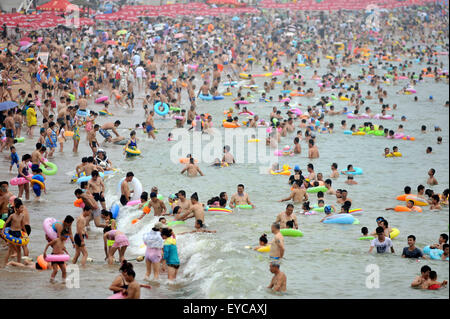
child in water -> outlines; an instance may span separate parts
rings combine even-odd
[[[361,231],[363,237],[367,237],[369,234],[368,229],[367,227],[363,227],[362,226]]]
[[[268,243],[267,234],[263,234],[259,239],[259,246],[253,248],[253,250],[257,250],[267,246]]]
[[[135,132],[134,130],[130,132],[130,139],[127,143],[124,148],[124,154],[127,154],[127,157],[131,156],[129,154],[125,152],[125,149],[130,148],[128,149],[135,150],[137,149],[137,143],[136,134],[136,130]]]
[[[18,155],[14,146],[11,146],[10,149],[11,152],[10,157],[11,162],[9,171],[11,172],[14,165],[14,164],[18,166],[16,167],[19,168],[19,159]]]
[[[43,256],[45,260],[47,255],[46,256],[47,249],[48,249],[50,245],[53,249],[52,255],[64,255],[64,253],[68,255],[67,249],[65,247],[64,243],[67,239],[67,237],[65,236],[60,236],[47,244],[44,250]],[[65,282],[66,276],[66,266],[65,262],[61,261],[56,261],[58,262],[51,262],[51,263],[53,270],[50,281],[52,283],[54,282],[56,275],[58,271],[58,266],[60,270],[61,269],[62,274],[62,278]]]
[[[43,185],[44,183],[44,187],[43,189],[44,193],[46,193],[45,184],[45,177],[43,176],[42,169],[37,168],[35,175],[32,178],[32,179],[40,181]],[[40,200],[41,192],[42,191],[41,187],[38,183],[34,183],[33,186],[33,190],[36,196],[35,200],[38,201]]]

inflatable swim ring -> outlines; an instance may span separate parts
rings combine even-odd
[[[155,102],[154,109],[155,113],[156,113],[161,116],[165,116],[169,111],[169,106],[165,103],[157,102],[156,104]],[[162,111],[159,109],[162,104],[163,108],[163,111]]]
[[[303,233],[299,230],[297,229],[285,228],[287,229],[281,229],[280,232],[283,236],[294,237],[303,237]]]
[[[6,227],[4,231],[4,239],[8,242],[14,245],[19,246],[23,246],[28,244],[29,242],[29,238],[26,232],[21,231],[21,236],[20,238],[12,236],[10,233],[11,230],[10,227]]]
[[[341,174],[347,173],[345,174],[352,175],[362,175],[363,173],[362,169],[358,167],[354,167],[352,168],[356,171],[354,172],[348,172],[347,170],[343,170],[342,169]]]

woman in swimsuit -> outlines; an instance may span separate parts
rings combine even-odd
[[[54,122],[50,122],[49,127],[48,131],[47,129],[46,146],[50,149],[49,153],[49,157],[52,157],[55,149],[57,146],[57,135],[55,131],[52,129],[55,127],[55,123]]]
[[[76,116],[75,121],[75,123],[73,127],[73,133],[74,131],[73,140],[73,152],[76,153],[78,152],[78,147],[80,139],[80,134],[79,127],[80,125],[79,120]]]
[[[113,294],[121,292],[125,294],[128,287],[128,285],[124,277],[128,269],[133,269],[133,265],[125,260],[123,260],[120,269],[119,268],[120,273],[114,280],[109,288],[113,293]]]
[[[31,156],[28,154],[26,154],[22,156],[22,160],[19,166],[18,173],[19,171],[18,177],[17,175],[18,178],[22,177],[28,179],[26,180],[31,180],[31,178],[27,176],[30,175],[28,169],[28,164],[31,160]],[[18,185],[19,189],[19,192],[18,197],[21,198],[23,194],[23,193],[25,189],[25,196],[26,200],[29,200],[29,196],[30,192],[29,183],[24,183],[26,184]]]
[[[105,254],[109,264],[113,264],[114,259],[113,257],[116,251],[119,250],[119,256],[121,263],[124,259],[124,255],[126,250],[129,245],[129,242],[125,234],[117,230],[113,230],[109,227],[105,227],[104,230],[104,237],[103,235],[104,242]],[[114,241],[114,243],[109,249],[107,244],[108,240],[110,241]]]

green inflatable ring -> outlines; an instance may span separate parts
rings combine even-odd
[[[167,226],[171,227],[172,226],[185,224],[185,221],[170,221],[172,222],[168,222],[167,225]]]
[[[246,204],[247,205],[237,205],[236,208],[245,209],[250,209],[254,208],[250,205]]]
[[[372,236],[362,236],[364,237],[359,237],[359,240],[371,240],[376,239]]]
[[[300,230],[296,229],[287,228],[285,229],[281,229],[280,231],[283,236],[294,237],[303,237],[303,233]]]
[[[40,166],[41,171],[42,169],[43,174],[48,175],[48,176],[55,175],[57,173],[58,169],[56,165],[57,164],[55,164],[51,162],[47,162],[45,163],[50,169],[50,170],[46,168],[42,163]]]
[[[5,222],[3,219],[0,219],[0,229],[3,229]]]
[[[329,190],[324,186],[318,186],[316,187],[312,187],[307,189],[307,193],[315,193],[322,192],[326,192]]]
[[[15,138],[16,142],[21,143],[23,143],[25,141],[25,137],[17,137],[19,138]]]

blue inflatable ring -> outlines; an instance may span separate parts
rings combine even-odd
[[[169,111],[169,106],[165,103],[158,102],[154,105],[154,109],[155,113],[156,113],[161,116],[165,116]],[[164,110],[162,111],[160,111],[159,107],[162,105],[164,108]]]

